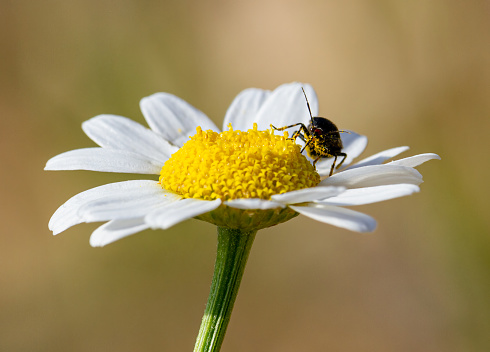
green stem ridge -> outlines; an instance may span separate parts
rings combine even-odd
[[[223,341],[246,264],[257,231],[247,231],[218,227],[218,238],[217,255],[213,277],[210,292],[198,336],[195,345],[194,352],[218,352]]]

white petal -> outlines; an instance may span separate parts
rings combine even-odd
[[[308,206],[291,206],[289,207],[299,213],[318,221],[357,232],[372,232],[376,227],[376,221],[371,217],[362,213],[348,209],[327,205],[322,205],[310,203]]]
[[[273,200],[285,204],[292,204],[312,201],[326,198],[335,196],[343,192],[346,189],[343,187],[314,187],[310,188],[302,189],[280,194],[274,195],[270,198]]]
[[[282,208],[286,207],[283,204],[276,202],[254,198],[247,199],[238,199],[230,200],[223,203],[230,207],[241,209],[259,209],[266,210],[264,209]]]
[[[180,147],[192,136],[196,133],[196,127],[201,126],[202,130],[206,130],[210,129],[219,133],[217,126],[203,113],[185,101],[169,93],[157,93],[147,97],[143,98],[140,103],[140,107],[147,122],[151,129],[160,134],[167,140]]]
[[[427,153],[425,154],[421,154],[402,159],[390,162],[386,165],[398,165],[410,167],[416,167],[429,160],[438,159],[436,160],[441,160],[440,156],[436,154],[432,153]]]
[[[134,173],[143,174],[159,174],[163,165],[161,162],[155,160],[139,154],[121,150],[98,148],[85,148],[70,151],[60,154],[48,160],[45,170],[86,170],[108,172]]]
[[[160,187],[156,181],[146,180],[133,180],[108,184],[93,188],[85,191],[74,196],[67,201],[60,207],[56,211],[51,218],[49,222],[49,228],[53,233],[55,235],[77,224],[84,222],[84,219],[81,218],[78,213],[79,209],[85,204],[96,200],[137,189],[143,191],[147,189],[153,189],[156,187]]]
[[[113,115],[99,115],[83,123],[82,128],[89,137],[100,146],[105,148],[125,150],[143,155],[159,161],[163,164],[172,154],[179,149],[166,141],[159,135],[136,122],[124,117]]]
[[[308,110],[306,100],[301,88],[303,87],[307,96],[313,116],[318,115],[318,100],[315,92],[311,85],[299,83],[292,83],[282,85],[277,88],[271,93],[263,104],[252,122],[257,122],[259,130],[265,130],[269,129],[271,124],[278,128],[298,123],[308,124],[310,120],[310,116]],[[283,135],[283,132],[276,131],[276,134]],[[290,132],[290,136],[294,132]]]
[[[175,202],[183,198],[179,195],[163,190],[157,183],[155,187],[148,187],[144,189],[133,189],[103,197],[89,202],[80,207],[78,214],[85,222],[91,222],[104,221],[118,219],[126,219],[130,218],[143,217],[161,206]]]
[[[401,146],[403,147],[398,147],[386,150],[373,155],[362,160],[349,167],[349,169],[370,165],[377,165],[381,164],[385,161],[392,158],[409,149],[409,146]],[[408,166],[407,164],[402,166]]]
[[[421,174],[413,168],[395,165],[371,165],[343,171],[333,175],[320,182],[319,186],[341,186],[349,188],[355,188],[376,186],[405,183],[418,185],[423,182]]]
[[[160,207],[149,214],[145,217],[145,221],[154,229],[159,228],[166,229],[178,223],[213,210],[220,206],[222,200],[218,199],[213,201],[208,201],[189,198],[188,199],[184,199],[174,203]]]
[[[249,88],[239,93],[233,101],[226,113],[223,124],[223,130],[228,130],[228,125],[230,122],[235,130],[246,131],[252,128],[258,111],[264,102],[271,93],[270,91],[256,88]]]
[[[347,156],[342,166],[343,167],[347,166],[365,150],[368,141],[367,137],[356,133],[352,131],[347,131],[350,133],[340,133],[343,145],[342,151],[347,154]],[[329,175],[330,171],[334,158],[329,158],[318,161],[316,165],[317,171],[321,176],[325,176]],[[342,158],[337,158],[337,165],[341,162]]]
[[[113,220],[101,226],[95,230],[92,234],[90,238],[90,245],[94,247],[101,247],[138,232],[148,229],[150,227],[145,223],[143,218],[138,218],[134,219]]]
[[[328,204],[338,206],[351,206],[368,204],[387,200],[409,195],[419,191],[420,190],[418,186],[411,184],[397,184],[393,185],[388,185],[362,188],[350,189],[337,196],[316,202],[320,204]]]

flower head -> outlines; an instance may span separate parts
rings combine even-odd
[[[411,194],[418,191],[423,176],[413,168],[428,160],[440,158],[435,154],[423,154],[383,164],[387,160],[408,149],[403,147],[386,150],[350,166],[354,158],[360,155],[366,146],[367,138],[352,132],[342,134],[343,152],[347,154],[343,167],[329,178],[332,159],[325,159],[318,162],[315,169],[308,157],[300,153],[302,147],[280,133],[269,128],[270,124],[286,126],[296,123],[308,123],[309,115],[301,88],[305,88],[313,115],[318,114],[318,102],[313,88],[306,84],[293,83],[282,85],[272,92],[258,89],[247,89],[239,94],[228,109],[224,121],[225,131],[221,132],[207,116],[184,101],[170,94],[158,93],[143,99],[140,106],[151,130],[125,117],[102,114],[83,123],[83,131],[101,147],[75,150],[58,155],[48,161],[45,170],[85,170],[159,175],[157,180],[138,180],[113,183],[91,189],[74,196],[58,209],[50,220],[49,226],[55,235],[81,222],[108,221],[92,233],[90,243],[94,246],[101,246],[148,228],[168,228],[189,218],[198,218],[223,227],[247,229],[259,229],[287,221],[299,213],[322,222],[360,232],[373,231],[377,223],[372,217],[344,207],[376,202]]]
[[[219,133],[209,130],[203,132],[199,126],[195,135],[166,162],[161,171],[159,180],[162,188],[169,190],[182,195],[186,198],[194,198],[208,200],[220,199],[224,201],[245,198],[255,198],[270,200],[271,196],[298,189],[313,187],[320,183],[320,177],[312,165],[300,152],[300,147],[285,136],[275,135],[273,131],[258,131],[256,122],[251,130],[245,131],[234,131],[230,125],[230,130]]]

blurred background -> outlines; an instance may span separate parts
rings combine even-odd
[[[489,1],[393,1],[379,0],[325,1],[305,0],[198,1],[72,0],[20,1],[0,0],[0,217],[0,351],[192,351],[208,293],[215,257],[216,231],[213,226],[193,219],[166,231],[147,231],[102,248],[91,248],[87,240],[98,224],[81,224],[53,238],[46,225],[54,210],[74,194],[98,185],[139,177],[88,172],[43,172],[47,159],[66,150],[95,146],[81,131],[81,122],[101,113],[119,114],[144,123],[138,104],[141,98],[159,91],[174,93],[205,112],[220,127],[228,105],[241,90],[250,87],[271,89],[290,81],[310,82],[318,92],[321,115],[332,119],[340,127],[368,135],[370,142],[363,157],[396,146],[409,145],[412,149],[399,157],[428,152],[438,153],[443,159],[419,166],[425,181],[419,194],[393,201],[355,208],[374,216],[379,223],[376,233],[360,235],[298,217],[284,224],[258,232],[222,351],[489,351],[490,347],[490,224],[488,213],[490,129],[490,94]]]

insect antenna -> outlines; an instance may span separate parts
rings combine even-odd
[[[306,95],[305,91],[303,87],[301,87],[307,103],[308,111],[309,109],[310,119],[313,124],[313,117],[311,111],[310,105]]]
[[[331,131],[324,133],[327,134],[340,133],[344,133],[351,134],[351,132],[344,130],[337,130],[335,131]]]

